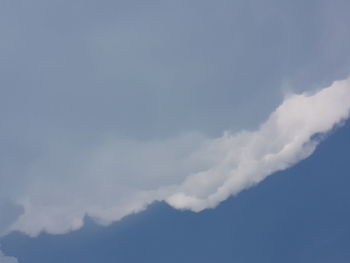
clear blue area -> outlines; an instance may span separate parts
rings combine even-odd
[[[322,143],[314,155],[290,169],[273,175],[257,186],[241,193],[238,197],[231,198],[215,209],[197,213],[176,211],[163,203],[156,203],[144,212],[130,216],[108,227],[97,226],[87,217],[85,227],[78,231],[63,235],[54,235],[42,234],[36,238],[30,238],[17,233],[5,237],[2,242],[2,248],[6,254],[16,256],[20,263],[75,263],[79,262],[90,263],[110,262],[133,263],[145,262],[160,263],[230,262],[253,263],[304,263],[346,263],[350,262],[350,157],[350,121],[345,126],[337,130]]]

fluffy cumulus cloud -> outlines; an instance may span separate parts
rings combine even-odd
[[[89,215],[102,224],[108,224],[125,216],[143,209],[156,200],[162,200],[176,208],[197,211],[214,207],[227,198],[247,188],[257,184],[272,173],[285,169],[312,154],[323,135],[349,117],[350,103],[350,79],[334,82],[331,86],[312,93],[290,94],[261,126],[254,131],[226,132],[220,138],[213,138],[197,133],[188,133],[170,139],[141,141],[133,140],[122,140],[107,135],[102,141],[85,146],[72,142],[59,142],[48,145],[45,153],[30,161],[22,172],[23,176],[6,198],[23,209],[4,227],[3,234],[16,229],[31,235],[36,235],[42,231],[53,233],[61,233],[82,227],[84,215]]]

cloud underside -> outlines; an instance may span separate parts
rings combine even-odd
[[[102,224],[108,224],[132,213],[140,211],[156,200],[163,201],[178,209],[188,209],[196,212],[217,206],[220,202],[241,191],[257,184],[273,173],[287,168],[311,155],[324,134],[349,117],[350,101],[350,79],[335,82],[330,86],[312,94],[308,93],[289,95],[281,104],[256,131],[226,132],[219,138],[209,138],[203,134],[193,133],[160,141],[131,141],[114,139],[112,135],[94,146],[83,147],[70,142],[52,143],[48,148],[46,155],[37,159],[26,167],[21,185],[9,196],[10,200],[23,207],[23,213],[7,226],[4,232],[18,230],[34,236],[43,231],[51,233],[61,233],[80,228],[83,223],[84,216],[89,215]]]

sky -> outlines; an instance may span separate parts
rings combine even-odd
[[[295,262],[348,262],[349,226],[345,223],[347,202],[347,149],[349,142],[350,82],[350,33],[349,2],[344,0],[319,1],[197,0],[130,1],[90,0],[15,1],[0,0],[0,124],[0,263],[56,262],[60,257],[69,262],[115,262],[171,262],[175,259],[186,262],[208,262],[218,258],[223,262],[277,262],[289,260]],[[313,256],[320,247],[328,248]],[[318,216],[324,218],[315,225]]]

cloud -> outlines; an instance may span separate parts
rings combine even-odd
[[[61,233],[80,228],[83,224],[84,215],[89,215],[102,224],[108,224],[132,213],[140,211],[156,200],[162,200],[179,209],[188,209],[196,211],[214,207],[227,198],[249,187],[254,186],[273,173],[285,169],[306,158],[311,155],[322,137],[317,135],[324,134],[349,117],[350,103],[350,79],[335,82],[329,87],[312,94],[308,93],[289,95],[256,131],[226,132],[220,138],[210,138],[200,133],[188,133],[178,137],[161,140],[138,141],[134,140],[123,140],[109,136],[100,141],[87,145],[72,141],[54,141],[47,145],[45,150],[30,162],[23,171],[22,179],[7,198],[23,208],[23,214],[17,215],[5,232],[18,230],[34,236],[43,231],[54,233]]]
[[[223,137],[213,141],[212,147],[221,152],[222,157],[216,165],[207,170],[189,176],[179,188],[176,193],[166,199],[168,203],[176,208],[200,211],[206,208],[214,207],[220,202],[248,187],[255,185],[273,173],[287,168],[311,155],[315,149],[320,140],[317,134],[324,134],[349,116],[350,104],[350,82],[349,79],[336,82],[330,87],[313,94],[307,94],[291,95],[272,113],[267,121],[261,125],[257,131],[234,134],[227,133]]]
[[[316,135],[325,133],[348,117],[349,101],[349,80],[334,83],[331,87],[312,94],[290,95],[258,129],[254,129],[275,107],[281,98],[281,81],[296,91],[314,90],[320,84],[344,77],[350,70],[348,55],[350,50],[348,1],[338,1],[336,5],[327,2],[283,1],[270,0],[262,4],[258,0],[253,4],[246,1],[163,1],[144,4],[139,1],[91,1],[92,3],[36,0],[1,2],[0,15],[2,38],[0,54],[3,62],[0,66],[1,77],[0,116],[2,123],[0,135],[0,236],[17,229],[35,237],[42,231],[61,233],[80,228],[86,214],[102,224],[108,224],[125,216],[143,209],[156,200],[163,200],[176,208],[197,211],[214,207],[230,196],[256,184],[276,171],[282,170],[311,155],[321,138]],[[18,262],[13,258],[4,256],[0,250],[0,262]],[[252,129],[237,133],[241,127]],[[221,131],[230,130],[220,137]]]
[[[14,257],[9,257],[4,255],[0,249],[0,263],[18,263],[18,260]]]

